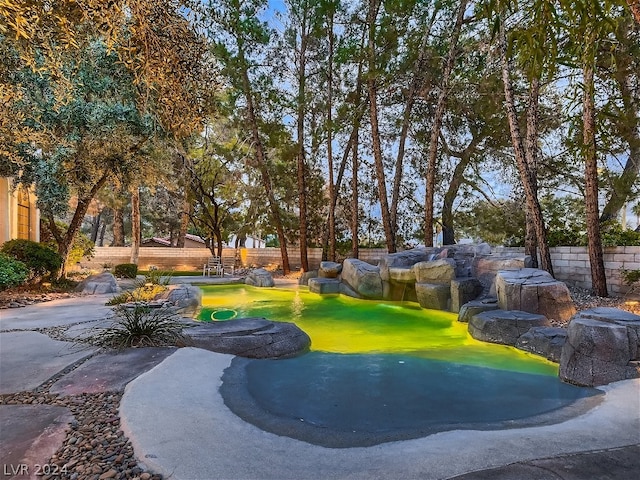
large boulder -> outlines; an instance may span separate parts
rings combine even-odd
[[[483,293],[483,288],[480,282],[474,278],[457,278],[451,281],[450,295],[451,297],[451,306],[450,310],[453,312],[459,312],[462,306],[475,299]]]
[[[298,284],[301,285],[308,285],[308,283],[311,278],[315,278],[318,277],[318,270],[311,270],[307,272],[302,272],[298,280]]]
[[[544,315],[548,318],[566,322],[577,312],[566,284],[556,280],[547,272],[539,269],[524,268],[517,270],[498,271],[495,280],[496,294],[500,308],[506,310],[520,310]]]
[[[497,310],[498,308],[497,299],[489,297],[491,298],[480,299],[472,301],[464,304],[460,309],[458,313],[458,321],[461,322],[468,323],[473,316],[486,311]]]
[[[340,273],[341,273],[342,269],[342,264],[335,262],[326,261],[322,261],[319,268],[318,272],[318,276],[322,278],[337,278]]]
[[[442,284],[428,284],[420,283],[415,285],[417,300],[422,308],[440,310],[448,310],[450,297],[450,287]]]
[[[83,280],[75,289],[76,292],[80,292],[86,294],[107,294],[120,292],[120,288],[113,274],[109,272],[104,272],[99,274],[90,276]]]
[[[389,267],[388,272],[390,281],[400,284],[412,284],[416,282],[415,270],[411,267]]]
[[[187,284],[176,285],[170,286],[168,290],[162,293],[156,297],[156,300],[163,300],[170,303],[176,307],[178,313],[187,314],[194,316],[200,311],[202,296],[202,292],[200,288]]]
[[[519,337],[515,345],[519,349],[543,356],[549,360],[559,364],[562,350],[567,338],[567,331],[565,328],[553,327],[534,327]]]
[[[186,329],[185,333],[189,338],[190,345],[215,352],[231,354],[251,358],[285,358],[295,356],[307,351],[311,342],[309,336],[293,323],[275,322],[262,318],[246,318],[220,322],[202,323],[194,327]]]
[[[275,283],[271,274],[271,273],[264,269],[261,268],[250,271],[245,280],[245,284],[257,287],[274,287]]]
[[[519,337],[531,329],[529,328],[540,326],[550,326],[549,320],[542,315],[521,311],[507,311],[498,309],[484,312],[474,315],[468,323],[468,330],[472,337],[478,340],[494,343],[509,345],[515,345]]]
[[[562,380],[573,384],[585,386],[595,386],[626,379],[640,377],[640,353],[639,345],[640,317],[621,310],[610,308],[597,308],[578,313],[569,323],[567,341],[562,350],[559,375]]]
[[[412,267],[415,273],[416,283],[437,284],[450,285],[451,281],[455,278],[456,264],[454,260],[447,258],[430,261],[417,263]]]
[[[343,264],[342,280],[356,292],[366,298],[379,299],[383,297],[383,286],[379,268],[358,259],[346,259]]]
[[[516,270],[531,267],[531,257],[527,255],[515,257],[511,256],[492,255],[478,255],[473,260],[471,271],[471,275],[479,280],[482,285],[485,292],[492,295],[495,293],[492,289],[494,281],[498,271],[505,270]]]
[[[409,268],[419,262],[433,260],[434,256],[438,254],[438,250],[431,248],[427,248],[421,247],[385,255],[381,258],[378,264],[381,278],[384,281],[391,281],[390,268]]]
[[[309,291],[313,293],[322,294],[336,294],[340,293],[340,287],[341,283],[340,280],[333,278],[311,278],[308,283]]]

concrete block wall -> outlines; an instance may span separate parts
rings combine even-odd
[[[139,260],[139,269],[146,270],[153,265],[160,269],[190,271],[201,271],[211,254],[207,248],[180,248],[146,247],[140,249]],[[588,289],[592,288],[589,257],[587,247],[555,247],[550,250],[556,278],[573,285]],[[630,288],[624,283],[621,273],[621,269],[632,270],[640,270],[640,246],[631,247],[607,247],[604,251],[604,258],[609,294],[622,297]],[[129,263],[131,247],[96,247],[94,259],[81,261],[79,267],[98,270],[107,264],[111,266],[123,263]],[[281,264],[280,248],[245,248],[238,251],[240,265],[247,267],[256,267]],[[360,249],[360,259],[375,265],[382,256],[386,254],[386,249]],[[311,270],[318,268],[322,257],[322,250],[318,248],[311,248],[307,250]],[[300,267],[300,255],[298,247],[289,247],[288,252],[291,269],[296,272]],[[524,248],[499,248],[494,248],[494,253],[513,254],[524,254]],[[222,257],[234,257],[237,251],[232,248],[224,248]]]
[[[140,248],[138,264],[140,270],[148,270],[151,265],[163,270],[200,271],[211,255],[207,248],[186,248],[182,249],[162,247],[144,247]],[[223,248],[222,257],[233,257],[238,254],[240,264],[245,267],[259,267],[273,265],[281,265],[281,257],[280,248],[248,248],[236,250],[232,248]],[[77,267],[93,270],[101,270],[105,265],[112,266],[130,262],[131,247],[96,247],[94,256],[91,260],[83,259]],[[361,249],[359,258],[375,265],[382,256],[386,254],[386,249]],[[315,270],[319,267],[322,257],[322,248],[309,248],[308,253],[310,268]],[[291,247],[287,248],[291,270],[300,269],[300,252],[298,247]]]
[[[569,282],[577,286],[588,289],[592,287],[591,278],[591,265],[589,259],[587,247],[556,247],[551,249],[552,260],[556,277],[562,281]],[[625,285],[622,275],[622,270],[640,270],[640,246],[628,246],[626,247],[604,247],[604,263],[609,293],[614,296],[622,296],[629,291],[629,286]]]
[[[554,273],[557,279],[582,288],[588,289],[592,288],[590,264],[587,247],[582,246],[578,247],[554,247],[550,249]],[[611,296],[623,296],[628,292],[629,286],[625,285],[622,275],[622,270],[640,270],[640,246],[627,246],[625,247],[604,247],[604,256],[605,273],[609,292]],[[508,252],[517,252],[524,253],[524,248],[502,248],[495,251]]]

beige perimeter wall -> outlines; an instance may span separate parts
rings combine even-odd
[[[582,288],[590,289],[592,287],[590,265],[587,247],[554,247],[550,249],[555,278]],[[640,270],[640,246],[628,246],[626,247],[605,247],[604,252],[605,274],[606,274],[609,294],[615,296],[622,296],[630,289],[624,283],[621,273],[622,269],[631,270]],[[502,248],[495,251],[524,252],[523,248]]]
[[[138,265],[141,270],[146,270],[152,265],[162,269],[172,269],[186,271],[200,271],[211,255],[209,250],[205,248],[188,248],[144,247],[140,249]],[[232,248],[224,248],[222,254],[223,258],[238,256],[238,263],[244,267],[253,267],[273,265],[281,265],[281,256],[279,248],[244,248],[236,250]],[[130,263],[131,247],[96,247],[94,257],[90,260],[84,259],[80,264],[80,268],[99,269],[107,265],[112,266],[123,263]],[[365,261],[374,264],[386,253],[386,249],[370,249],[361,251],[360,258]],[[322,250],[318,248],[310,248],[307,253],[311,269],[318,268],[322,257]],[[298,270],[300,266],[300,255],[299,248],[289,247],[288,252],[289,260],[292,270]]]
[[[139,268],[146,271],[152,264],[160,269],[167,269],[201,271],[210,254],[209,250],[202,248],[187,248],[183,249],[155,247],[140,248]],[[591,288],[590,264],[586,247],[553,247],[551,251],[553,265],[556,278],[582,288]],[[616,296],[620,296],[627,292],[628,288],[624,283],[621,276],[621,269],[634,270],[640,269],[640,247],[605,247],[604,257],[609,293]],[[232,257],[238,254],[238,263],[245,267],[280,265],[281,261],[279,248],[247,249],[236,249],[228,248],[223,250],[223,257]],[[80,267],[92,269],[100,269],[105,265],[113,266],[122,263],[129,263],[130,247],[96,247],[95,258],[81,262]],[[386,253],[386,249],[360,249],[360,259],[375,264]],[[311,248],[308,255],[311,268],[318,268],[322,253],[320,248]],[[292,270],[300,269],[299,249],[290,247],[288,253]],[[525,253],[522,248],[496,248],[495,252]]]

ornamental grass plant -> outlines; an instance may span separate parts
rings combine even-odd
[[[119,306],[114,309],[115,313],[114,324],[108,327],[92,329],[83,341],[95,346],[119,350],[131,347],[185,346],[188,338],[183,334],[183,330],[188,327],[174,312],[167,308],[151,308],[145,305],[133,305],[131,306]]]

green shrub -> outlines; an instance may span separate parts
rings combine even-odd
[[[0,290],[3,290],[25,283],[29,276],[29,270],[26,265],[22,262],[0,252]]]
[[[129,278],[136,278],[138,268],[137,264],[127,263],[125,264],[119,264],[114,267],[114,274],[116,277]]]
[[[147,302],[155,299],[160,294],[167,290],[167,286],[156,284],[148,284],[139,286],[132,291],[124,292],[115,296],[108,301],[106,305],[118,305],[123,303],[136,302],[140,301]]]
[[[3,243],[1,251],[4,253],[24,263],[30,271],[32,276],[36,277],[47,275],[55,276],[55,274],[60,268],[62,264],[62,259],[59,254],[44,244],[22,239],[16,239]]]
[[[637,282],[640,282],[640,270],[630,270],[622,269],[622,276],[625,283],[625,284],[630,286]]]
[[[183,329],[187,327],[174,312],[164,308],[151,308],[144,306],[135,306],[130,308],[124,307],[115,308],[116,318],[112,327],[94,329],[86,339],[88,343],[101,347],[121,349],[129,347],[162,346],[185,346],[187,339],[183,334]]]
[[[602,240],[603,246],[640,246],[640,233],[632,230],[623,230],[622,226],[618,223],[615,223],[610,225],[604,225],[602,229]]]

